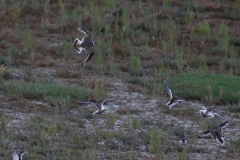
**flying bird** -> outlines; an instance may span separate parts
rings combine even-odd
[[[173,94],[171,89],[163,79],[163,82],[165,86],[167,89],[168,93],[170,97],[170,99],[166,105],[166,107],[169,107],[167,108],[172,109],[172,107],[180,102],[188,103],[189,102],[185,101],[178,97]]]
[[[199,111],[200,115],[201,115],[206,118],[212,118],[216,116],[225,120],[227,119],[223,117],[223,116],[216,112],[216,110],[214,106],[209,107],[207,108],[203,106],[199,107],[198,106],[194,106],[194,107],[201,108],[203,109]]]
[[[80,28],[77,28],[78,30],[79,31],[85,35],[83,36],[82,40],[79,40],[77,37],[74,41],[74,47],[76,51],[76,52],[80,54],[83,51],[81,50],[85,50],[87,54],[83,61],[82,66],[83,66],[91,59],[94,54],[94,52],[91,47],[96,45],[96,42],[91,40],[90,37],[91,39],[91,33],[88,31],[84,31]]]
[[[226,121],[216,126],[216,129],[213,129],[211,128],[201,134],[198,138],[204,138],[209,137],[209,135],[214,139],[222,146],[226,145],[225,144],[224,136],[223,132],[223,128],[224,129],[229,126],[230,121],[229,123],[229,121]]]
[[[102,112],[106,111],[107,108],[104,107],[104,103],[111,100],[115,99],[117,97],[111,97],[104,100],[104,101],[100,103],[88,102],[76,101],[76,103],[81,104],[92,104],[98,109],[92,114],[94,115],[104,113]]]

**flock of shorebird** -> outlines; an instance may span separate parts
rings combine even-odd
[[[225,144],[223,130],[224,129],[229,126],[230,121],[228,120],[218,113],[216,111],[215,107],[212,106],[208,108],[202,107],[200,108],[204,109],[199,111],[202,116],[206,118],[212,118],[216,116],[225,120],[224,122],[216,126],[216,128],[211,128],[201,134],[198,138],[207,138],[210,136],[214,139],[222,146],[226,145]],[[189,102],[185,101],[178,97],[173,94],[171,89],[163,79],[163,82],[165,86],[167,89],[168,93],[170,97],[170,99],[168,103],[165,105],[170,109],[172,109],[172,107],[180,102],[186,103],[189,104]]]
[[[199,111],[202,116],[206,118],[212,118],[216,116],[225,120],[224,122],[216,126],[216,128],[211,128],[202,133],[198,138],[206,138],[211,136],[214,139],[222,146],[225,144],[223,130],[224,129],[228,126],[229,126],[230,121],[225,118],[218,113],[217,113],[215,108],[213,107],[206,108],[204,107],[200,107],[203,109]],[[84,50],[87,54],[83,61],[82,66],[83,66],[91,59],[94,54],[93,48],[91,47],[96,45],[96,42],[91,40],[91,34],[89,31],[85,31],[80,28],[77,28],[77,30],[84,34],[84,35],[81,41],[77,37],[74,41],[74,47],[77,53],[80,53]],[[185,101],[173,94],[171,89],[165,81],[163,79],[163,82],[168,92],[170,99],[167,103],[166,106],[171,111],[172,107],[181,102],[188,104],[190,103],[186,101]],[[81,104],[90,104],[94,105],[97,109],[93,114],[94,115],[103,113],[107,108],[104,107],[104,104],[108,101],[115,99],[117,97],[111,97],[104,100],[100,103],[89,102],[83,101],[76,101],[76,103]],[[12,154],[13,160],[22,160],[23,158],[28,152],[22,150],[22,146],[20,142],[21,141],[17,142],[13,148],[15,149],[13,156]],[[182,142],[187,143],[187,139],[184,139],[184,135],[181,135],[184,140]],[[17,148],[17,153],[16,151]]]
[[[208,107],[210,108],[200,107],[203,109],[199,111],[202,116],[206,118],[212,118],[216,116],[225,120],[224,122],[216,126],[216,129],[209,129],[201,134],[198,138],[203,138],[211,136],[214,139],[218,142],[219,142],[222,147],[225,143],[224,138],[223,129],[227,127],[229,125],[230,121],[225,118],[218,113],[216,111],[215,107]],[[94,52],[91,47],[96,45],[96,42],[95,42],[90,39],[92,34],[88,31],[84,31],[80,28],[77,28],[80,32],[84,34],[84,36],[81,41],[77,38],[75,39],[74,44],[75,49],[77,53],[81,53],[83,49],[84,50],[88,53],[84,60],[82,64],[83,67],[89,60],[90,60],[94,53]],[[170,99],[165,106],[172,110],[172,107],[180,102],[184,103],[189,104],[189,102],[185,101],[178,97],[173,94],[171,89],[163,79],[163,82],[168,92]],[[103,106],[105,102],[113,99],[117,97],[111,97],[113,98],[108,98],[103,101],[103,102],[98,104],[91,102],[83,102],[77,101],[76,103],[84,104],[88,104],[90,103],[94,105],[97,109],[93,114],[98,114],[102,113],[107,109]]]

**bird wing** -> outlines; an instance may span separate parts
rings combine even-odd
[[[208,129],[208,130],[202,133],[198,138],[205,138],[211,136],[211,133],[210,133],[212,129]]]
[[[187,103],[190,103],[181,99],[176,99],[175,101]]]
[[[107,101],[109,101],[116,98],[116,95],[115,97],[111,97],[107,98],[103,101],[101,105],[102,105]]]
[[[212,107],[207,108],[208,112],[215,112],[215,107],[211,106]]]
[[[76,28],[79,29],[77,30],[84,34],[83,41],[90,41],[91,35],[92,34],[88,31],[84,31],[80,28]]]
[[[94,51],[90,49],[91,50],[86,50],[87,52],[87,54],[84,60],[82,65],[84,66],[92,57],[94,55]]]
[[[78,32],[79,31],[85,35],[88,34],[80,28],[77,28]]]
[[[21,155],[19,157],[20,159],[18,160],[22,160],[22,156],[23,157],[27,154],[29,153],[26,151],[22,151],[18,154]]]
[[[226,120],[226,118],[225,118],[219,114],[217,113],[212,113],[217,116],[218,116],[218,117],[223,119]]]
[[[95,104],[97,103],[92,102],[88,102],[80,101],[76,101],[76,103],[81,104],[92,104],[97,108],[99,107]]]
[[[168,93],[170,97],[171,100],[173,96],[171,89],[163,79],[163,82],[168,91]]]
[[[230,122],[228,121],[226,121],[222,123],[217,126],[221,127],[221,129],[223,129],[229,126]]]
[[[79,39],[77,37],[74,41],[74,47],[77,53],[81,53],[82,49],[82,47],[80,47],[80,43],[81,44]]]
[[[19,160],[19,157],[17,153],[15,151],[12,156],[13,158],[13,160]]]

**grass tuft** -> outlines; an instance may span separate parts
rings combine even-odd
[[[86,100],[92,93],[89,89],[72,87],[70,86],[59,85],[51,84],[28,83],[20,82],[10,82],[12,83],[5,84],[1,86],[1,90],[2,89],[9,95],[15,95],[19,97],[22,97],[30,99],[44,100],[51,99],[66,100],[71,99]]]
[[[226,102],[238,104],[239,100],[240,93],[238,89],[240,86],[239,81],[239,77],[235,77],[226,75],[219,75],[205,74],[187,73],[183,73],[185,74],[180,74],[172,78],[169,85],[171,86],[175,94],[183,98],[191,99],[199,99],[205,101],[209,100],[209,99],[222,101],[220,102],[224,103],[228,103]]]

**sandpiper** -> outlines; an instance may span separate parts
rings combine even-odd
[[[91,37],[91,33],[88,31],[84,31],[80,28],[76,28],[79,29],[77,30],[84,34],[84,37],[80,41],[77,37],[74,41],[74,47],[77,53],[81,53],[83,49],[84,50],[87,52],[86,58],[85,56],[82,66],[84,66],[91,58],[94,54],[94,52],[91,47],[96,45],[96,42],[95,41],[91,41],[90,39]]]
[[[18,152],[14,152],[12,156],[13,158],[13,160],[23,160],[23,157],[27,154],[29,153],[26,151],[20,151],[17,153]]]
[[[225,118],[218,113],[216,111],[215,107],[213,106],[207,108],[202,106],[201,107],[195,106],[193,107],[196,107],[204,109],[199,111],[200,115],[201,115],[206,118],[212,118],[216,116],[225,120],[227,119]]]
[[[204,138],[209,137],[209,135],[214,139],[222,146],[226,145],[225,144],[223,130],[224,128],[228,127],[230,122],[228,121],[226,121],[222,123],[218,125],[217,125],[216,129],[213,129],[211,128],[206,131],[199,136],[198,138]]]
[[[173,94],[171,89],[163,79],[163,83],[164,83],[166,88],[167,88],[169,96],[170,96],[170,100],[169,101],[166,105],[166,107],[168,107],[170,109],[175,105],[179,103],[180,102],[188,103],[189,102],[185,101],[178,97],[174,95]]]
[[[94,115],[96,114],[100,114],[104,112],[107,108],[106,108],[103,106],[105,102],[109,101],[116,98],[117,97],[111,97],[106,99],[101,103],[88,102],[76,101],[76,103],[83,104],[92,104],[98,109],[92,114]]]

